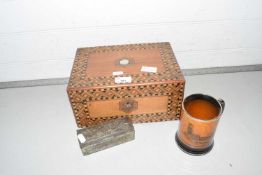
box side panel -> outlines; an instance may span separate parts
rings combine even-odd
[[[94,118],[99,117],[113,116],[134,115],[148,113],[156,113],[167,112],[167,110],[168,96],[158,96],[156,97],[146,97],[140,98],[120,99],[115,100],[99,101],[89,102],[88,106],[89,110],[90,117]]]
[[[70,91],[69,95],[76,119],[78,127],[84,127],[103,122],[108,120],[113,119],[129,116],[133,122],[154,122],[161,121],[174,120],[180,117],[181,107],[184,91],[184,82],[172,82],[174,83],[162,84],[154,84],[139,86],[102,88],[89,90],[88,89],[84,90]],[[158,111],[151,110],[154,112],[152,112],[143,108],[150,107],[150,105],[146,105],[140,110],[143,111],[139,113],[131,112],[127,109],[127,111],[123,113],[119,113],[116,115],[113,113],[108,111],[104,113],[96,113],[96,110],[93,110],[91,106],[95,103],[99,104],[100,101],[102,105],[103,104],[112,105],[110,101],[119,100],[116,102],[127,101],[131,102],[135,99],[140,98],[148,98],[150,97],[156,97],[160,98],[154,101],[154,108],[160,107]],[[101,105],[97,105],[97,110],[103,110]],[[167,103],[163,102],[163,98],[167,98]],[[165,103],[168,107],[162,107]],[[148,103],[152,102],[149,99]]]
[[[88,111],[87,103],[82,98],[80,99],[82,93],[84,93],[83,91],[79,91],[70,89],[67,89],[67,92],[68,96],[71,106],[76,122],[77,126],[80,128],[85,127],[84,122],[85,124],[85,119],[89,116]],[[79,101],[82,100],[82,101],[80,104]],[[83,98],[88,98],[89,97],[85,97]],[[77,94],[79,95],[76,95]]]

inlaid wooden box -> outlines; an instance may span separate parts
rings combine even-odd
[[[79,48],[77,50],[73,67],[67,89],[68,94],[78,127],[85,127],[111,119],[127,116],[134,122],[151,122],[171,120],[177,119],[180,115],[184,91],[185,80],[169,43],[165,42],[161,43],[153,43],[107,46]]]

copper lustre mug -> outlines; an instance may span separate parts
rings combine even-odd
[[[192,94],[184,99],[182,106],[182,112],[180,120],[179,128],[176,134],[176,141],[178,145],[181,149],[187,153],[194,155],[202,155],[207,153],[213,148],[214,142],[214,137],[217,126],[220,118],[224,110],[225,106],[225,102],[221,99],[216,99],[208,95],[200,94]]]

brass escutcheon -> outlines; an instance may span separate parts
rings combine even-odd
[[[137,109],[138,107],[138,102],[136,100],[130,99],[123,99],[123,100],[119,102],[119,110],[123,111],[124,112],[129,113]]]

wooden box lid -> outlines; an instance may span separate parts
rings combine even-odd
[[[134,44],[125,45],[103,46],[96,47],[78,48],[76,54],[74,63],[68,85],[68,89],[89,89],[107,87],[139,85],[148,84],[180,82],[185,80],[173,52],[169,42],[163,42],[161,43],[156,43]],[[117,84],[115,78],[118,77],[131,77],[131,83]],[[140,71],[143,66],[151,71],[157,68],[156,73]],[[123,72],[123,75],[113,75],[113,72],[117,74]]]

